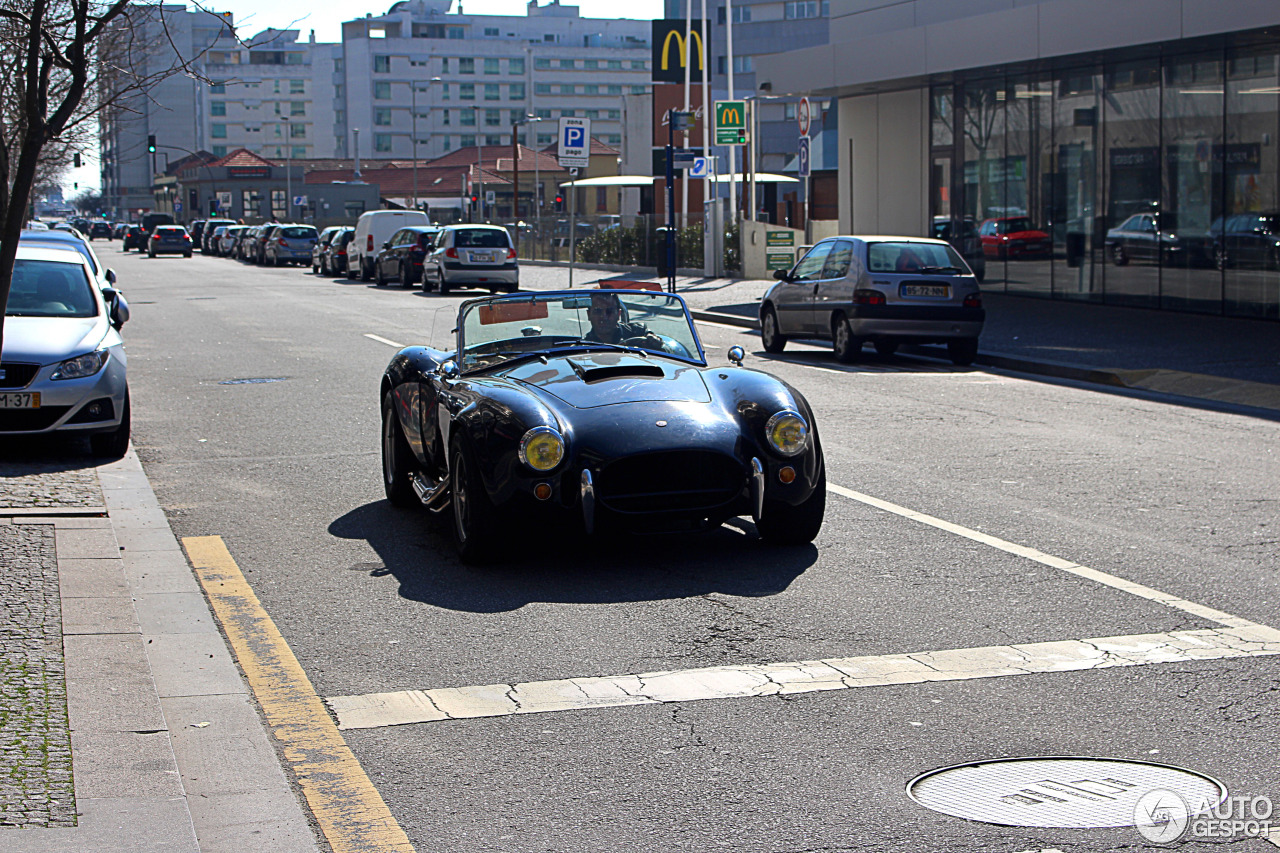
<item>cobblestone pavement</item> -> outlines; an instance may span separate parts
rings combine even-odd
[[[69,468],[62,464],[22,462],[0,459],[0,509],[55,508],[75,508],[102,507],[103,499],[96,471],[90,464],[81,462],[85,467]]]
[[[61,611],[53,525],[0,523],[0,629],[0,826],[35,827],[63,827],[76,825],[63,652]]]

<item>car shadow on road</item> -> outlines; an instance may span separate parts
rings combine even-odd
[[[0,448],[0,494],[4,493],[3,477],[22,477],[40,474],[94,469],[112,461],[92,454],[87,437],[62,434],[58,436],[7,436]]]
[[[818,559],[815,546],[776,547],[761,543],[750,520],[736,519],[716,530],[677,535],[586,537],[566,526],[540,530],[513,529],[504,558],[479,568],[461,564],[451,543],[448,511],[435,516],[417,509],[399,509],[382,500],[358,507],[332,522],[327,531],[340,538],[367,541],[381,559],[381,567],[370,570],[371,577],[396,576],[403,598],[453,610],[480,613],[508,612],[535,602],[596,604],[688,598],[714,593],[758,598],[781,593]]]

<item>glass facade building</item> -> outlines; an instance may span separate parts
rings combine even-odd
[[[929,214],[936,232],[944,222],[979,239],[986,266],[984,289],[1050,298],[1280,320],[1280,42],[1264,40],[1257,44],[1136,56],[1120,53],[1086,64],[1050,63],[1048,70],[1024,73],[965,71],[929,87],[928,170]]]

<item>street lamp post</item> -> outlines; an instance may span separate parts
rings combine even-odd
[[[480,221],[484,222],[484,203],[482,169],[483,139],[480,122],[480,106],[472,105],[475,119],[477,150],[477,170],[476,179],[480,189],[476,191],[477,211]]]
[[[285,210],[286,214],[285,219],[287,223],[293,221],[292,200],[291,167],[291,153],[292,149],[291,140],[291,117],[282,115],[285,131],[284,130],[286,154],[286,201]]]
[[[353,128],[354,144],[354,162],[353,179],[358,182],[361,178],[359,151],[359,138],[360,128]]]

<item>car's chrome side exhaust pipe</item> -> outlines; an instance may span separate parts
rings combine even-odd
[[[424,506],[434,512],[441,512],[449,506],[448,500],[450,479],[447,474],[438,482],[432,483],[425,478],[421,472],[415,472],[412,476],[411,483],[416,495]]]

